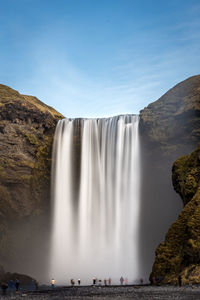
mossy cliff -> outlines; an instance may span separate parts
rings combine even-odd
[[[34,97],[22,95],[16,91],[4,85],[0,85],[0,264],[4,265],[6,269],[12,266],[17,269],[23,269],[30,259],[30,250],[35,241],[43,243],[47,236],[47,232],[41,237],[47,224],[48,220],[47,216],[49,211],[50,203],[50,183],[51,153],[53,136],[57,121],[63,117],[63,116]]]
[[[182,204],[180,198],[174,191],[171,181],[171,169],[174,161],[179,157],[187,154],[196,149],[200,139],[200,74],[189,78],[178,84],[171,89],[156,101],[149,105],[140,112],[140,123],[139,127],[140,131],[141,153],[142,161],[142,181],[141,202],[140,247],[141,263],[145,273],[147,269],[151,273],[155,250],[158,245],[158,241],[162,241],[169,227],[176,219],[182,208]],[[184,195],[184,203],[190,197],[190,193]],[[193,180],[188,178],[188,184]]]
[[[184,203],[184,207],[177,220],[177,221],[172,224],[167,234],[164,242],[160,244],[156,251],[156,257],[152,272],[150,277],[162,278],[162,283],[170,283],[177,284],[178,275],[181,275],[183,284],[194,283],[200,283],[200,146],[198,149],[189,155],[181,157],[173,164],[172,174],[173,184],[176,191],[181,197]]]
[[[22,95],[7,86],[0,85],[0,265],[4,266],[6,270],[24,272],[34,276],[38,274],[38,270],[45,270],[44,265],[48,252],[49,215],[50,205],[50,175],[52,142],[56,124],[63,116],[34,97]],[[159,241],[163,240],[165,234],[171,223],[175,220],[180,209],[180,202],[171,186],[170,176],[172,163],[176,158],[189,152],[196,147],[200,137],[200,75],[189,78],[177,85],[156,101],[140,112],[140,132],[142,167],[142,193],[140,223],[140,248],[141,262],[144,268],[144,272],[149,275],[154,257],[153,253]],[[76,126],[78,131],[74,133],[74,141],[76,149],[74,159],[77,172],[73,175],[77,177],[79,165],[80,147],[80,126]],[[196,177],[188,177],[187,181],[188,191],[184,193],[184,203],[188,202],[193,192],[190,188]],[[178,183],[176,188],[178,192]]]

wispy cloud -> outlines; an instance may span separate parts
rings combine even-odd
[[[32,62],[32,71],[29,77],[17,84],[21,92],[30,93],[34,94],[49,104],[68,117],[100,117],[124,113],[136,113],[150,102],[154,101],[175,84],[184,79],[199,72],[200,60],[200,41],[199,37],[200,23],[195,15],[193,19],[189,18],[180,23],[172,25],[168,24],[163,28],[150,28],[143,32],[134,33],[134,36],[125,37],[125,39],[119,43],[118,48],[113,54],[106,57],[109,64],[99,71],[95,69],[95,60],[87,61],[91,65],[94,63],[93,71],[87,68],[87,64],[83,67],[79,62],[71,59],[68,49],[73,49],[73,45],[68,44],[62,48],[62,42],[54,36],[50,38],[51,33],[45,31],[45,35],[38,36],[31,41],[29,57]],[[62,41],[64,33],[59,33]],[[60,28],[55,28],[54,32],[58,32]],[[194,14],[193,9],[190,14]]]

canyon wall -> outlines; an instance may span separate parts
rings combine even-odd
[[[163,284],[164,283],[178,284],[178,276],[182,276],[182,283],[187,284],[191,283],[195,284],[200,283],[200,146],[191,154],[178,158],[173,165],[172,172],[172,176],[174,188],[181,197],[184,204],[184,207],[178,218],[170,227],[166,235],[164,243],[163,241],[156,250],[156,258],[154,263],[152,272],[150,277],[160,278]]]
[[[48,251],[48,234],[50,206],[50,184],[51,162],[51,153],[53,137],[56,124],[58,119],[63,118],[63,116],[34,97],[22,95],[16,91],[6,86],[0,84],[0,264],[4,265],[5,269],[13,271],[25,272],[34,275],[38,269],[43,270]]]
[[[141,264],[143,269],[143,273],[146,278],[151,271],[155,250],[159,241],[163,240],[168,229],[171,223],[175,221],[183,206],[182,200],[174,191],[171,178],[172,166],[174,161],[180,156],[188,154],[196,148],[200,138],[200,75],[188,78],[171,89],[159,99],[149,105],[140,112],[140,133],[142,157],[142,188],[140,232],[141,241],[140,244]]]
[[[50,186],[51,156],[53,138],[56,125],[58,120],[63,118],[63,116],[34,97],[22,95],[7,86],[0,85],[0,265],[4,266],[6,270],[21,272],[29,274],[35,277],[40,269],[40,279],[45,278],[49,247]],[[148,278],[155,257],[154,253],[159,242],[163,241],[166,233],[172,222],[176,220],[186,200],[182,194],[183,204],[179,195],[175,193],[171,179],[171,171],[173,163],[178,157],[187,154],[196,148],[200,138],[200,76],[194,76],[178,84],[159,99],[151,104],[140,112],[140,132],[142,164],[142,193],[140,219],[140,261],[143,271],[143,276]],[[79,130],[75,132],[74,141],[76,148],[74,164],[78,167],[80,160],[80,134]],[[163,250],[162,245],[157,250],[157,255],[152,274],[158,276],[161,271],[156,266],[164,268],[158,257]],[[178,182],[174,189],[178,191]],[[171,249],[171,245],[165,249]],[[166,272],[162,271],[163,277]]]

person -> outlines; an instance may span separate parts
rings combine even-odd
[[[121,275],[120,281],[121,285],[123,285],[124,279]]]
[[[107,286],[107,281],[108,280],[104,279],[104,285]]]
[[[80,278],[79,280],[78,278],[78,284],[80,287],[81,282]]]
[[[6,291],[8,287],[8,284],[4,282],[1,283],[2,294],[5,295],[6,295]]]
[[[35,288],[35,290],[38,290],[38,286],[39,284],[37,280],[34,280]]]
[[[182,285],[182,278],[180,274],[178,277],[178,284],[180,288]]]
[[[96,285],[96,278],[94,276],[93,281],[93,285]]]
[[[32,279],[31,278],[30,285],[30,290],[33,290],[35,286],[34,280]]]
[[[51,283],[51,287],[54,288],[55,286],[55,281],[52,277]]]
[[[9,283],[9,288],[10,290],[14,290],[15,285],[13,280],[10,280]]]
[[[75,284],[75,280],[73,279],[71,279],[71,285],[74,286]]]
[[[100,280],[99,278],[99,286],[101,286],[102,282],[101,278]]]
[[[16,278],[15,283],[16,292],[18,292],[20,283],[18,279],[17,280]]]
[[[156,283],[156,279],[154,275],[152,278],[152,284],[155,285],[156,285],[157,281]]]
[[[109,287],[111,284],[111,278],[109,278],[108,281]]]

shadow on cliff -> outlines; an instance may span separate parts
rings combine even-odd
[[[187,154],[195,149],[200,139],[200,74],[189,78],[178,84],[159,99],[140,112],[140,129],[141,155],[141,171],[142,175],[141,196],[140,227],[140,235],[139,250],[141,271],[141,275],[147,279],[149,277],[155,256],[155,250],[160,242],[163,241],[170,225],[176,220],[183,206],[181,198],[175,192],[172,185],[172,166],[174,161],[179,157]]]

